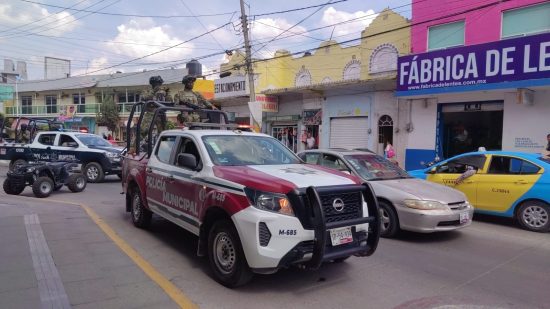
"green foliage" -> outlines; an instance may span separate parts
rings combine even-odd
[[[167,121],[166,125],[166,129],[169,130],[175,129],[176,127],[176,123],[175,123],[171,121]]]
[[[109,130],[114,132],[118,126],[119,118],[119,113],[117,104],[114,102],[114,98],[112,95],[108,95],[102,97],[100,109],[97,115],[96,120],[98,124],[102,126],[106,126]]]

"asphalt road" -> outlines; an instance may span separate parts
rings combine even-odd
[[[535,233],[522,230],[508,220],[477,216],[471,226],[459,231],[435,234],[405,233],[396,239],[382,239],[375,254],[368,258],[353,257],[340,264],[328,264],[317,271],[308,271],[296,269],[283,270],[273,275],[258,275],[246,286],[232,290],[219,285],[211,278],[207,259],[195,256],[197,241],[193,235],[167,221],[157,217],[149,230],[141,230],[133,227],[128,213],[124,212],[124,198],[118,178],[110,176],[104,184],[89,184],[84,193],[72,194],[65,188],[51,196],[50,200],[62,200],[85,204],[95,211],[111,228],[158,271],[178,288],[193,302],[202,308],[408,308],[550,308],[550,234]],[[22,195],[32,197],[32,191],[28,187]],[[5,175],[5,168],[0,168],[0,175]]]

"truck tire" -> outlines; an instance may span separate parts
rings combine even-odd
[[[4,181],[3,186],[3,188],[6,194],[13,195],[18,195],[25,190],[25,186],[20,186],[18,187],[13,185],[9,179],[7,177]]]
[[[34,182],[32,187],[34,195],[39,198],[43,198],[48,197],[53,191],[54,187],[54,183],[50,178],[46,176],[41,176],[43,177],[40,177]]]
[[[79,174],[73,174],[69,176],[67,186],[68,187],[70,191],[74,193],[83,191],[86,187],[87,184],[86,179],[83,174],[77,173]]]
[[[86,164],[83,169],[83,173],[85,176],[87,180],[87,182],[94,183],[102,182],[104,178],[104,172],[102,167],[99,163],[95,162],[91,162],[87,164]]]
[[[208,240],[208,254],[210,266],[214,274],[215,280],[227,287],[232,288],[246,284],[254,276],[247,263],[238,234],[232,222],[227,220],[223,220],[215,223],[210,230]]]
[[[27,161],[23,159],[18,159],[14,160],[9,166],[9,169],[10,171],[15,169],[16,166],[19,165],[27,164]]]
[[[152,212],[144,207],[139,189],[135,188],[136,189],[132,190],[131,211],[132,221],[135,226],[139,228],[146,228],[150,225],[152,216]]]

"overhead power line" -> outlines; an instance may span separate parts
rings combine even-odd
[[[271,15],[280,14],[298,11],[304,10],[312,8],[321,7],[321,8],[327,5],[328,4],[319,4],[321,5],[316,5],[305,7],[293,9],[286,10],[259,14],[251,15],[251,17],[258,17]],[[338,0],[340,1],[335,1],[330,3],[330,4],[334,4],[347,1],[349,0]]]
[[[205,17],[231,15],[236,13],[236,11],[229,12],[208,14],[192,15],[152,15],[130,14],[119,13],[107,12],[95,12],[90,10],[82,9],[77,9],[39,2],[27,0],[20,0],[20,1],[34,4],[38,4],[44,6],[65,9],[63,10],[68,10],[80,12],[91,12],[102,15],[119,16],[127,17],[146,18],[167,18],[165,19],[174,18],[186,18]]]

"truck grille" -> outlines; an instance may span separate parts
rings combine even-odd
[[[362,217],[362,196],[360,192],[349,192],[351,193],[328,194],[320,194],[320,197],[326,220],[327,223],[333,222],[344,221],[348,220]],[[337,207],[342,205],[338,202],[343,202],[343,206],[340,211],[340,207]],[[334,206],[336,200],[336,207]]]

